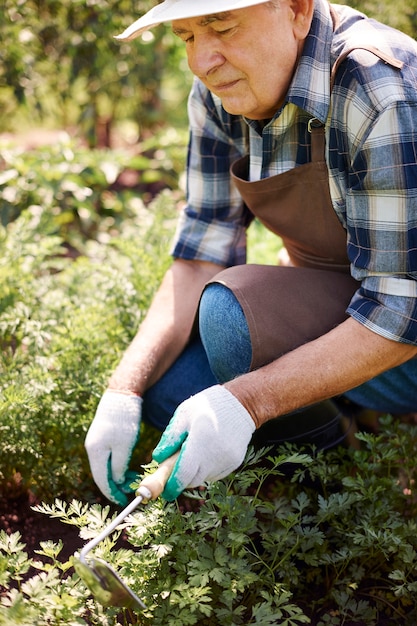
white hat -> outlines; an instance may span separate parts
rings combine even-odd
[[[154,7],[130,26],[121,34],[114,38],[124,41],[133,40],[143,32],[157,25],[174,20],[183,19],[241,9],[246,7],[263,3],[269,0],[165,0]]]

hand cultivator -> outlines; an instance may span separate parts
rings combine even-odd
[[[99,535],[87,543],[75,558],[75,570],[92,593],[96,600],[105,606],[121,607],[141,610],[147,608],[143,602],[122,580],[115,571],[105,560],[92,556],[87,556],[98,544],[112,533],[123,520],[139,506],[157,498],[161,493],[177,459],[177,453],[159,465],[154,473],[145,477],[136,491],[135,498]]]

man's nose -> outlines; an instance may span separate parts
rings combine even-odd
[[[223,55],[215,45],[213,45],[211,38],[200,37],[196,37],[194,41],[191,49],[187,51],[188,55],[188,62],[191,72],[200,78],[203,79],[219,67],[226,61]]]

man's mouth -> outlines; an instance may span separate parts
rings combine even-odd
[[[210,89],[217,94],[220,94],[234,87],[240,80],[241,79],[237,79],[235,80],[219,83],[215,85],[210,86]]]

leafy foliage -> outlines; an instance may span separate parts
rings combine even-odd
[[[157,502],[130,516],[126,523],[132,549],[116,549],[117,532],[95,549],[97,554],[109,561],[149,607],[141,615],[100,606],[91,598],[72,568],[73,562],[60,560],[61,543],[43,542],[39,550],[40,560],[28,558],[18,534],[0,534],[0,625],[72,624],[191,624],[262,624],[333,626],[380,626],[393,623],[412,626],[416,623],[416,507],[415,486],[416,428],[385,418],[378,435],[359,434],[361,449],[312,454],[285,447],[262,453],[251,452],[243,471],[200,492],[191,492],[177,504]],[[174,224],[177,196],[165,191],[147,207],[130,191],[105,188],[99,154],[86,156],[82,150],[68,160],[65,146],[52,152],[49,169],[30,154],[3,153],[8,160],[20,159],[0,183],[0,200],[5,222],[0,231],[0,430],[2,445],[0,480],[3,489],[19,474],[23,489],[31,489],[46,501],[38,510],[79,528],[84,540],[95,536],[109,521],[109,508],[80,503],[95,496],[82,444],[107,377],[132,337],[168,262],[167,250]],[[80,170],[72,172],[73,192],[87,187],[82,204],[60,203],[59,192],[69,169],[78,162]],[[265,234],[255,223],[250,239],[256,252]],[[150,449],[150,432],[142,435],[142,463]],[[86,229],[73,216],[91,214],[92,229]],[[295,469],[291,478],[287,477],[290,465]],[[16,211],[12,222],[6,217]]]
[[[178,127],[186,127],[184,103],[191,83],[191,74],[188,70],[182,43],[174,37],[169,28],[162,26],[136,41],[124,43],[116,42],[113,37],[154,4],[149,0],[141,2],[139,6],[129,0],[3,0],[0,27],[0,34],[3,45],[0,51],[0,107],[2,111],[0,131],[11,131],[36,125],[67,129],[73,127],[86,138],[90,146],[112,144],[121,132],[131,136],[143,138],[168,121]],[[416,31],[417,0],[403,0],[400,10],[396,0],[349,0],[348,4],[413,36]],[[126,121],[131,123],[126,131]]]
[[[0,27],[2,46],[0,53],[0,108],[2,112],[0,130],[13,132],[22,127],[51,125],[56,128],[76,127],[90,145],[111,145],[121,132],[132,133],[123,129],[129,120],[135,138],[143,137],[168,122],[185,128],[185,101],[191,82],[191,74],[188,70],[182,43],[174,37],[169,28],[162,26],[133,42],[119,43],[113,37],[154,4],[151,0],[145,0],[138,6],[128,0],[3,0]],[[416,34],[417,0],[403,0],[400,10],[396,0],[349,0],[348,4],[413,36]]]
[[[83,446],[86,431],[109,373],[132,338],[169,261],[167,250],[175,214],[175,197],[163,193],[147,208],[130,192],[106,192],[104,176],[105,163],[117,169],[119,154],[111,162],[104,154],[94,174],[75,157],[57,159],[58,149],[48,168],[42,158],[36,163],[33,155],[18,155],[15,171],[9,170],[9,180],[0,187],[0,204],[3,217],[26,206],[18,218],[0,227],[0,431],[2,443],[0,478],[4,485],[19,473],[24,488],[30,488],[46,499],[50,494],[87,495],[90,478]],[[84,216],[85,224],[79,225],[73,215]],[[103,204],[101,217],[96,208],[101,200]],[[96,237],[88,241],[84,231]],[[65,195],[65,182],[72,190]],[[71,250],[76,250],[76,260],[72,258]]]
[[[177,188],[184,161],[185,151],[185,134],[172,129],[139,144],[134,151],[122,150],[89,150],[77,144],[64,132],[55,145],[47,146],[30,151],[5,143],[0,145],[0,223],[5,226],[29,206],[33,212],[38,206],[52,216],[55,229],[67,244],[82,252],[84,241],[92,238],[104,242],[112,232],[117,232],[122,221],[135,219],[137,212],[142,211],[143,203],[151,198],[147,191],[150,185],[158,185],[157,191],[167,187]],[[123,182],[128,174],[135,181],[132,187]]]
[[[125,171],[145,171],[165,185],[179,172],[184,149],[180,134],[173,130],[163,136],[157,159],[113,150],[88,150],[77,145],[64,135],[59,143],[32,152],[6,146],[0,147],[0,304],[0,433],[3,453],[0,459],[0,482],[14,484],[16,476],[24,489],[30,489],[46,500],[64,493],[66,497],[90,497],[91,479],[83,446],[84,437],[107,378],[135,333],[169,261],[169,243],[175,228],[176,206],[181,193],[164,191],[146,207],[136,186],[130,189],[117,182]],[[134,461],[146,459],[156,434],[148,429],[141,437],[142,443]],[[262,233],[257,231],[255,236],[262,240]]]
[[[361,449],[340,449],[314,454],[285,445],[275,449],[250,450],[242,470],[206,488],[189,492],[176,503],[152,502],[128,517],[124,524],[132,549],[116,549],[117,532],[97,546],[95,554],[109,562],[147,605],[147,610],[137,614],[124,613],[115,623],[115,609],[104,609],[95,603],[68,563],[58,562],[59,546],[48,542],[42,545],[40,554],[48,556],[47,564],[28,562],[23,557],[19,536],[0,535],[0,580],[5,590],[0,606],[0,624],[25,624],[28,616],[38,625],[40,612],[46,610],[51,624],[97,624],[124,623],[146,625],[261,625],[372,626],[397,623],[413,626],[417,618],[416,586],[417,548],[416,516],[417,502],[414,488],[417,429],[387,417],[382,420],[380,434],[360,434]],[[74,501],[68,504],[57,500],[54,504],[38,506],[37,510],[79,527],[82,537],[88,540],[109,523],[109,507],[90,506]],[[39,572],[28,578],[28,566],[37,568]]]
[[[409,36],[414,37],[417,29],[417,4],[416,0],[407,0],[399,7],[398,3],[393,0],[355,0],[343,1],[339,4],[346,4],[378,20],[402,31],[408,34]]]

